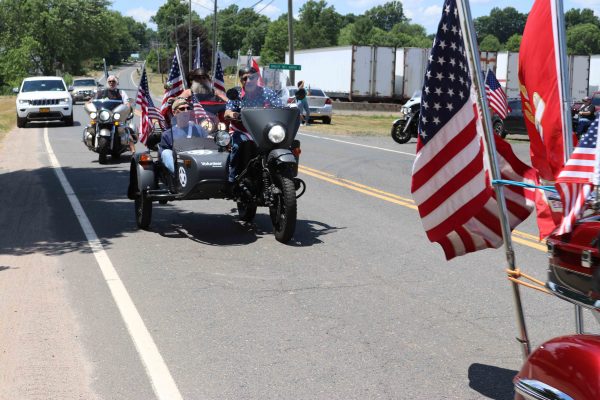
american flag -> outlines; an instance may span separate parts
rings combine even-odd
[[[198,120],[207,116],[208,115],[206,111],[202,105],[198,100],[196,94],[192,94],[192,104],[194,112],[194,116],[196,120]]]
[[[177,51],[173,58],[171,66],[166,84],[166,88],[162,100],[161,111],[170,106],[168,103],[169,98],[179,96],[183,91],[183,81],[177,55]]]
[[[413,168],[411,190],[429,240],[441,244],[447,259],[489,247],[499,247],[503,242],[497,204],[490,180],[490,174],[484,162],[484,147],[481,122],[475,107],[475,94],[472,90],[471,76],[468,64],[455,0],[445,0],[442,16],[430,55],[423,88],[416,159]],[[534,192],[520,187],[506,191],[511,229],[527,218],[534,206]],[[498,147],[502,176],[512,180],[536,179],[533,171],[514,156],[509,145]]]
[[[258,76],[258,80],[257,85],[262,87],[263,85],[264,87],[264,82],[262,77],[260,73],[260,69],[258,64],[256,60],[253,58],[252,57],[251,65],[257,72]]]
[[[508,109],[507,98],[505,93],[499,83],[493,71],[489,69],[486,77],[485,84],[485,89],[489,104],[490,108],[502,119],[506,118],[508,113]]]
[[[213,84],[215,88],[220,90],[225,91],[224,75],[220,58],[219,52],[217,52],[217,59],[214,76],[214,80]]]
[[[598,143],[598,127],[600,114],[590,126],[587,131],[581,138],[577,146],[563,169],[559,174],[555,186],[559,193],[562,201],[564,213],[563,220],[557,231],[559,235],[570,232],[584,208],[585,202],[593,186],[600,183],[597,175],[599,171],[598,164],[599,159],[598,154],[600,150]]]
[[[161,127],[164,126],[164,119],[153,102],[150,94],[147,76],[145,66],[143,70],[138,88],[136,104],[140,106],[141,112],[140,137],[140,141],[145,144],[149,134],[152,132],[153,126],[151,119],[158,120]]]

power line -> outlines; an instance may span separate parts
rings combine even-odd
[[[272,3],[275,1],[273,0],[272,0],[268,3],[262,8],[258,11],[257,10],[257,14],[259,14]]]

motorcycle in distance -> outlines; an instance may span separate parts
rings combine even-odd
[[[421,95],[421,91],[416,91],[408,101],[402,106],[400,114],[400,118],[394,121],[391,131],[391,135],[394,141],[400,144],[407,143],[412,138],[418,136],[418,128],[420,112]]]
[[[128,197],[134,201],[136,221],[139,228],[147,229],[151,222],[153,201],[164,204],[170,201],[209,199],[229,199],[236,202],[239,221],[252,222],[259,206],[268,207],[275,239],[285,244],[291,239],[295,231],[297,215],[297,199],[304,193],[306,185],[297,175],[300,150],[300,142],[294,139],[300,124],[297,108],[259,108],[241,110],[241,120],[254,140],[240,148],[241,172],[233,184],[228,182],[228,160],[230,148],[230,135],[216,117],[205,112],[200,117],[192,111],[178,113],[173,120],[174,128],[164,131],[161,135],[172,135],[175,172],[174,178],[152,150],[135,154],[131,161]],[[202,133],[198,135],[197,125]]]
[[[98,153],[98,160],[100,164],[106,164],[109,153],[113,160],[119,159],[121,153],[130,150],[128,145],[130,137],[134,138],[135,134],[132,126],[133,114],[131,107],[128,103],[124,104],[121,100],[113,100],[104,98],[92,100],[86,103],[84,107],[90,118],[90,124],[83,129],[83,142],[89,150]]]

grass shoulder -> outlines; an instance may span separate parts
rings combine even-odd
[[[16,96],[0,96],[0,140],[12,129],[16,126],[16,104],[15,106]]]

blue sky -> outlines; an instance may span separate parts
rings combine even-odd
[[[433,33],[437,27],[441,13],[443,0],[409,0],[402,1],[405,12],[412,22],[421,24],[427,29],[428,33]],[[130,16],[141,22],[148,22],[165,0],[113,0],[113,8],[125,15]],[[227,7],[232,4],[237,4],[240,8],[249,7],[258,3],[254,8],[258,12],[274,19],[287,11],[288,0],[266,0],[262,1],[256,0],[217,0],[218,9]],[[470,0],[471,8],[473,17],[489,15],[490,10],[494,7],[502,8],[511,6],[524,13],[528,12],[534,0]],[[326,4],[333,5],[338,12],[342,14],[354,13],[358,15],[371,8],[385,3],[390,0],[329,0]],[[600,17],[600,0],[564,0],[564,9],[579,8],[591,8],[596,15]],[[194,11],[203,16],[211,14],[214,4],[212,0],[191,0]],[[307,0],[293,0],[294,14],[297,15],[300,8]]]

